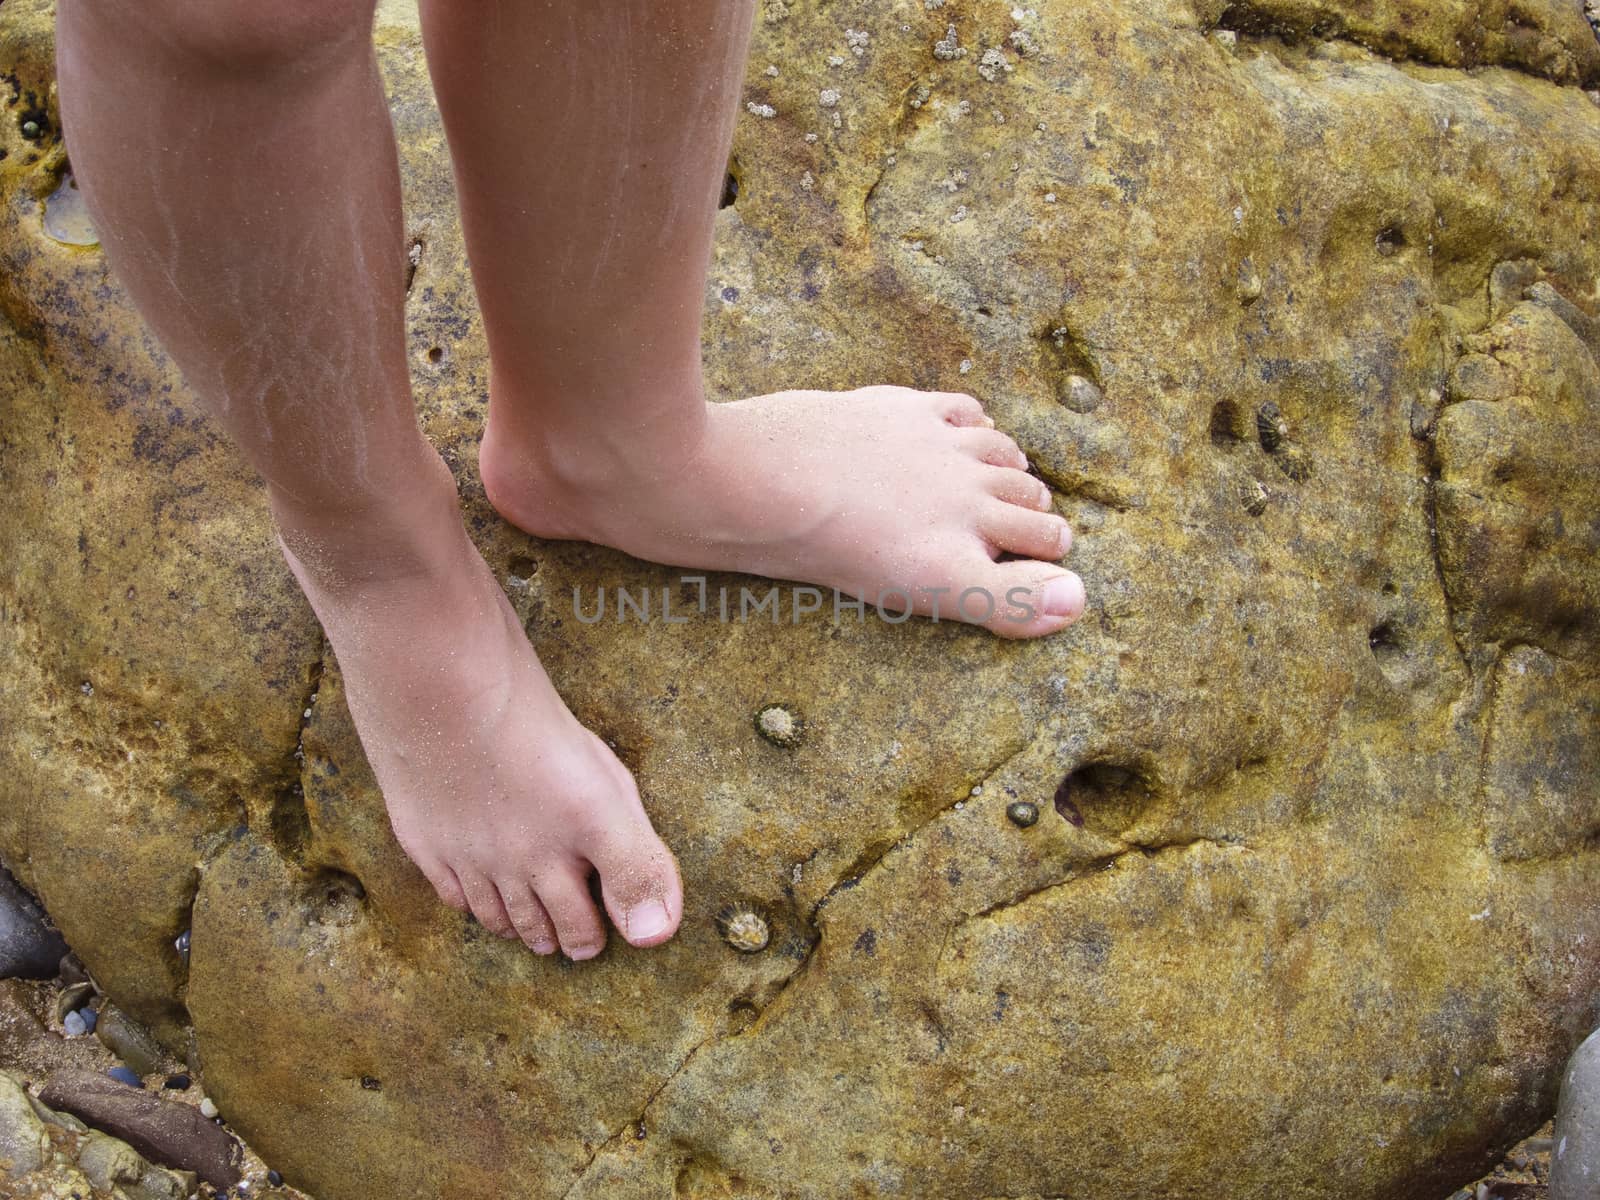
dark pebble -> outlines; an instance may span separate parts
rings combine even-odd
[[[93,1033],[96,1027],[98,1020],[98,1015],[96,1011],[87,1007],[79,1010],[79,1015],[83,1022],[86,1033]]]
[[[168,1076],[164,1082],[164,1088],[170,1090],[186,1090],[190,1088],[192,1082],[190,1076],[181,1073]]]
[[[142,1079],[133,1071],[127,1067],[118,1065],[107,1070],[106,1075],[110,1078],[136,1088],[143,1088]]]
[[[267,1181],[269,1185],[275,1188],[283,1186],[283,1178],[279,1172],[275,1170],[269,1170],[267,1174]]]

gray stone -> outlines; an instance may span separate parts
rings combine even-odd
[[[1564,1075],[1555,1126],[1551,1165],[1550,1200],[1600,1200],[1600,1030],[1596,1030],[1574,1053]]]
[[[0,867],[0,978],[50,978],[56,975],[61,958],[68,952],[64,941],[45,921],[43,911],[28,893],[18,886],[7,871]]]
[[[158,1044],[148,1031],[116,1007],[107,1004],[99,1015],[94,1031],[99,1040],[140,1077],[161,1071],[162,1053]]]

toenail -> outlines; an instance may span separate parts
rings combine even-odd
[[[1082,583],[1075,575],[1067,574],[1048,582],[1043,591],[1043,606],[1045,614],[1049,616],[1076,616],[1083,608],[1085,597]]]
[[[532,943],[530,947],[534,953],[542,955],[547,955],[555,951],[557,947],[555,943],[546,939],[541,939]]]
[[[642,940],[654,937],[665,931],[669,927],[670,918],[665,906],[660,900],[651,900],[636,906],[625,913],[625,935],[631,940]]]

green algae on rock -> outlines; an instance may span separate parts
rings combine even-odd
[[[196,406],[94,251],[48,239],[39,206],[58,181],[48,4],[9,0],[0,9],[0,361],[3,578],[0,582],[0,849],[123,1011],[203,1066],[208,1090],[249,1142],[317,1197],[514,1195],[619,1199],[1189,1195],[1221,1186],[1241,1200],[1446,1194],[1552,1110],[1562,1062],[1600,1015],[1600,566],[1600,240],[1600,43],[1569,0],[1259,0],[1232,2],[763,0],[728,197],[707,288],[706,358],[714,396],[884,381],[975,393],[1024,448],[1074,527],[1092,611],[1067,635],[1019,646],[952,624],[583,624],[567,619],[573,589],[663,587],[675,574],[582,545],[531,543],[492,516],[473,466],[487,364],[414,21],[387,4],[378,26],[408,196],[409,327],[422,425],[459,472],[471,528],[579,717],[618,746],[684,872],[687,911],[679,936],[649,952],[617,944],[579,969],[536,958],[445,911],[397,848],[344,707],[339,672],[275,551],[261,490]],[[750,717],[773,697],[812,720],[798,754],[758,743]],[[731,954],[714,917],[736,897],[770,921],[763,953]],[[1251,423],[1269,403],[1287,434],[1269,449]],[[1024,834],[1004,813],[1018,801],[1041,814]]]

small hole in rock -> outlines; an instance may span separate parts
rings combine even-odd
[[[1054,803],[1057,812],[1071,823],[1109,837],[1118,837],[1138,820],[1153,796],[1150,786],[1138,771],[1115,763],[1098,762],[1083,765],[1066,777],[1056,791]]]
[[[1404,648],[1400,638],[1398,629],[1392,621],[1385,620],[1373,628],[1369,633],[1369,646],[1374,654],[1381,660],[1390,659],[1402,653]]]
[[[364,1090],[375,1091],[382,1091],[382,1086],[381,1081],[375,1077],[368,1075],[362,1075],[359,1081],[360,1085]]]
[[[365,889],[359,879],[348,873],[329,868],[318,871],[307,880],[303,894],[305,920],[308,925],[335,926],[348,926],[356,921],[366,896]]]
[[[1379,233],[1376,240],[1376,247],[1379,254],[1385,257],[1391,257],[1395,255],[1407,245],[1407,240],[1403,232],[1399,228],[1389,227]]]
[[[1209,432],[1212,443],[1221,448],[1230,448],[1243,440],[1240,431],[1240,415],[1237,407],[1232,401],[1222,400],[1213,406],[1210,421]]]
[[[442,347],[434,346],[427,351],[427,357],[430,362],[435,363],[439,363],[445,357],[445,353]]]
[[[537,561],[527,555],[514,555],[508,565],[509,572],[518,577],[526,579],[531,577],[539,571],[539,565]]]
[[[740,191],[739,182],[736,176],[731,172],[726,176],[718,208],[726,208],[734,206]]]

